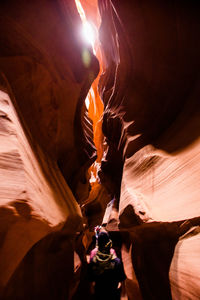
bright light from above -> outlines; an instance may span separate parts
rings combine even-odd
[[[76,6],[82,21],[83,27],[82,32],[82,36],[85,41],[89,44],[91,44],[94,49],[95,38],[96,40],[95,34],[95,30],[93,26],[87,21],[85,13],[80,1],[81,0],[75,0]]]
[[[85,21],[83,24],[83,36],[84,40],[93,46],[94,46],[95,40],[95,32],[92,26],[89,22]]]

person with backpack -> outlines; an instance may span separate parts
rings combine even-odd
[[[117,256],[115,251],[112,247],[112,241],[109,236],[109,235],[105,230],[100,232],[96,233],[97,243],[96,248],[91,251],[90,256],[90,261],[88,267],[88,274],[89,280],[94,283],[94,300],[106,300],[110,299],[115,300],[120,300],[120,283],[126,279],[126,276],[124,270],[123,265],[121,261]]]

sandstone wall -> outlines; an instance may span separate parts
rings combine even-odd
[[[200,107],[199,103],[200,89],[199,72],[200,58],[199,53],[200,47],[198,35],[200,31],[199,22],[199,8],[196,1],[187,2],[171,1],[106,1],[99,1],[99,8],[102,21],[100,28],[100,39],[103,51],[105,69],[99,84],[100,93],[105,105],[102,128],[107,142],[107,152],[102,163],[102,171],[105,177],[109,177],[115,184],[115,190],[119,203],[120,230],[136,231],[135,235],[130,238],[133,243],[133,261],[144,299],[168,299],[172,296],[165,289],[169,287],[163,285],[163,296],[162,288],[153,290],[154,283],[150,284],[151,278],[155,278],[159,282],[159,275],[167,282],[168,270],[171,261],[168,257],[173,257],[170,272],[171,287],[173,299],[198,299],[200,295],[199,290],[199,272],[196,267],[199,263],[199,231],[194,229],[194,236],[186,236],[178,243],[179,229],[176,234],[176,238],[166,234],[162,223],[167,221],[167,228],[182,220],[200,216],[199,186],[199,159]],[[148,279],[148,272],[140,266],[144,260],[152,271],[152,277]],[[150,225],[152,221],[159,221],[156,226],[160,229],[155,233]],[[144,221],[149,227],[149,239],[145,234],[143,226]],[[163,252],[162,242],[169,251]],[[141,232],[137,235],[138,229],[137,225],[141,225]],[[157,264],[163,265],[163,270],[158,268]],[[153,258],[156,252],[158,260]],[[144,284],[144,273],[147,280]],[[174,247],[178,241],[173,255]],[[151,255],[152,261],[148,260]],[[136,249],[134,253],[134,242]]]
[[[0,86],[1,90],[0,109],[1,113],[0,126],[1,131],[0,154],[0,224],[0,256],[0,285],[2,299],[55,299],[63,297],[72,297],[76,285],[73,281],[74,271],[74,252],[76,248],[76,232],[82,230],[82,216],[80,208],[71,190],[75,193],[76,189],[80,182],[88,188],[87,169],[95,159],[96,151],[93,143],[89,144],[81,122],[81,117],[84,113],[84,101],[90,86],[98,72],[98,62],[92,53],[91,48],[86,45],[80,37],[81,22],[74,1],[21,1],[2,1],[0,5],[0,23],[2,29],[0,35],[0,63],[1,79]],[[87,64],[84,59],[85,52],[88,59]]]

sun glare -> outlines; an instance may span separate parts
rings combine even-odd
[[[95,40],[95,32],[92,26],[89,22],[87,22],[87,21],[83,23],[83,36],[84,40],[93,46],[94,46]]]
[[[76,6],[82,21],[83,27],[82,25],[82,30],[81,34],[83,39],[89,44],[91,44],[94,49],[95,37],[95,31],[93,26],[87,21],[85,13],[83,8],[79,0],[75,0]]]

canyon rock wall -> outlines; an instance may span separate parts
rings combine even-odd
[[[31,299],[90,299],[91,293],[86,274],[86,251],[90,244],[93,233],[84,230],[83,221],[91,229],[104,220],[119,254],[120,250],[127,278],[124,284],[128,299],[167,299],[199,300],[200,294],[199,254],[200,250],[199,220],[200,212],[199,190],[200,168],[200,104],[199,100],[200,92],[200,42],[198,37],[200,32],[198,1],[151,1],[82,0],[87,18],[99,28],[99,60],[101,64],[101,74],[98,86],[99,94],[104,104],[104,114],[100,116],[101,106],[98,107],[98,119],[95,115],[96,104],[88,111],[84,103],[88,91],[99,71],[99,64],[91,49],[80,37],[81,20],[73,0],[40,1],[10,0],[0,4],[0,61],[0,175],[0,296],[1,300]],[[93,165],[90,171],[98,173],[98,184],[89,183],[89,168],[97,157],[97,168]],[[112,209],[105,206],[113,198]],[[93,91],[97,98],[97,81]],[[97,123],[96,134],[92,131]],[[102,124],[103,136],[100,130]]]
[[[72,178],[88,160],[94,160],[95,150],[90,148],[82,129],[81,118],[84,101],[92,82],[97,75],[99,68],[98,62],[91,49],[81,38],[81,22],[74,1],[57,1],[51,2],[47,1],[30,3],[22,0],[17,2],[2,1],[1,8],[1,25],[3,29],[1,36],[1,58],[0,62],[1,70],[11,87],[21,114],[32,136],[44,151],[57,161],[66,179],[73,182]]]
[[[147,282],[155,277],[155,281],[159,282],[159,276],[163,278],[163,283],[168,281],[168,271],[171,263],[170,275],[171,287],[173,299],[196,299],[200,298],[199,281],[200,274],[196,267],[200,263],[198,253],[200,248],[199,231],[194,228],[194,235],[187,235],[178,243],[179,234],[177,230],[176,241],[170,251],[165,253],[161,249],[161,244],[171,244],[171,238],[164,233],[165,229],[161,226],[163,222],[169,222],[166,226],[170,228],[171,224],[182,224],[174,222],[200,216],[199,182],[200,176],[200,141],[199,137],[200,131],[200,79],[199,75],[200,57],[200,43],[198,37],[200,32],[199,19],[199,4],[195,1],[188,2],[170,1],[99,1],[99,9],[102,21],[99,32],[105,69],[99,83],[99,90],[105,106],[104,111],[102,128],[107,142],[107,151],[101,166],[102,171],[101,176],[108,177],[115,185],[115,194],[119,204],[119,226],[121,230],[136,231],[136,235],[129,239],[133,241],[132,260],[145,261],[152,273],[145,285],[143,279],[145,271],[139,263],[134,263],[144,299],[170,299],[170,287],[163,287],[160,291],[153,288],[153,284]],[[143,230],[143,223],[150,223],[158,220],[158,230],[156,235],[149,224],[149,241]],[[138,236],[136,226],[141,224],[141,232]],[[152,256],[152,262],[148,261],[148,256]],[[166,263],[167,268],[158,266]],[[160,260],[153,259],[155,254]],[[173,251],[177,242],[174,255]],[[136,249],[134,254],[134,243]]]
[[[0,131],[1,138],[0,147],[0,241],[1,245],[0,274],[0,290],[2,299],[56,299],[64,297],[72,297],[76,284],[73,280],[74,272],[74,252],[76,248],[76,232],[82,230],[82,216],[80,208],[71,190],[75,191],[80,182],[88,189],[87,176],[87,170],[96,157],[96,150],[93,142],[88,143],[87,130],[83,130],[81,119],[85,112],[84,101],[92,82],[98,73],[99,65],[90,48],[80,37],[81,22],[74,1],[2,1],[0,5],[0,23],[2,29],[0,35],[0,69],[1,73],[0,84]]]

